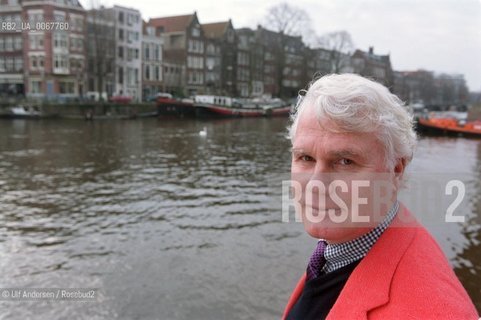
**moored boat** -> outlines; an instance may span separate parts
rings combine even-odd
[[[48,114],[44,113],[41,107],[35,105],[31,106],[25,105],[19,105],[14,107],[8,107],[2,110],[0,117],[4,118],[15,119],[34,119],[47,118],[57,116],[53,114]]]
[[[195,115],[194,100],[190,99],[183,99],[175,98],[170,94],[161,94],[163,95],[158,95],[157,100],[157,108],[158,112],[157,112],[159,116],[167,116],[190,117],[194,117]]]
[[[195,100],[194,106],[196,110],[196,115],[202,117],[202,116],[223,117],[262,117],[285,116],[289,115],[291,111],[291,107],[280,100],[260,101],[244,99],[237,99],[228,97],[218,96],[201,95],[195,97],[194,102]]]
[[[418,127],[420,131],[433,134],[453,135],[457,136],[460,135],[470,137],[474,137],[481,138],[481,120],[471,121],[459,121],[454,118],[419,118],[418,123]]]

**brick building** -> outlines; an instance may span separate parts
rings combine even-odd
[[[352,56],[353,72],[354,72],[363,76],[371,78],[381,83],[392,90],[394,82],[392,66],[390,60],[390,55],[378,55],[374,53],[374,48],[370,47],[368,53],[361,50],[356,50]]]
[[[237,78],[237,72],[236,68],[237,64],[236,35],[231,20],[221,22],[202,24],[202,27],[206,41],[206,79],[207,93],[212,93],[217,92],[217,94],[234,96],[238,92],[236,84]]]
[[[86,75],[85,26],[86,12],[77,0],[55,0],[45,1],[25,0],[21,1],[13,0],[1,0],[0,17],[2,21],[14,21],[18,31],[4,32],[0,33],[0,92],[7,95],[24,93],[29,97],[33,97],[53,99],[72,99],[84,95],[85,91]],[[45,28],[47,22],[56,22],[55,27]]]
[[[2,28],[0,35],[0,96],[22,96],[24,93],[24,60],[23,56],[24,52],[24,41],[22,33],[18,33],[12,28]],[[18,1],[8,0],[0,0],[0,22],[11,23],[16,25],[20,25],[22,21],[22,8]]]
[[[163,36],[164,46],[164,62],[172,66],[184,65],[185,69],[181,76],[183,77],[181,86],[184,90],[184,94],[189,95],[200,94],[205,93],[206,89],[205,78],[205,36],[195,12],[189,15],[154,18],[149,20],[148,24],[154,27],[157,35]]]
[[[87,83],[88,91],[88,96],[97,100],[101,99],[107,100],[114,95],[116,91],[115,84],[116,66],[115,62],[117,53],[116,48],[116,16],[114,10],[107,10],[103,9],[92,9],[87,12],[87,75],[88,79]]]

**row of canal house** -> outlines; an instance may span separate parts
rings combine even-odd
[[[352,72],[373,78],[389,87],[408,101],[427,95],[428,88],[419,94],[413,84],[418,77],[427,77],[420,71],[393,72],[389,55],[375,54],[373,46],[367,51],[357,50],[351,54],[334,52],[323,48],[309,48],[300,37],[291,36],[270,30],[260,25],[255,28],[235,28],[231,20],[201,24],[196,12],[186,15],[152,18],[145,22],[137,9],[118,6],[85,10],[77,0],[0,0],[0,21],[27,22],[34,24],[45,21],[68,22],[69,30],[23,30],[0,33],[0,96],[23,95],[36,98],[75,99],[80,97],[107,98],[114,96],[129,96],[135,101],[143,101],[159,92],[170,92],[178,95],[211,94],[244,97],[277,96],[288,98],[295,97],[300,89],[316,77],[334,72]],[[462,75],[453,76],[445,75],[433,83],[437,88],[455,86],[450,92],[438,90],[434,99],[441,100],[448,97],[465,95],[466,87]]]

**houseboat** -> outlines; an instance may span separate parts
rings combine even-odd
[[[187,117],[195,117],[196,113],[195,112],[194,103],[194,99],[186,99],[174,98],[170,93],[157,94],[157,112],[159,116],[164,116]]]
[[[194,99],[194,104],[196,116],[203,117],[261,117],[284,116],[288,116],[291,111],[291,106],[287,105],[280,99],[265,101],[260,101],[245,99],[239,99],[223,96],[201,95],[197,95]]]

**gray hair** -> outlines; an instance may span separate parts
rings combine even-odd
[[[295,136],[300,115],[305,112],[307,106],[313,106],[316,115],[319,122],[324,119],[331,121],[335,124],[335,128],[323,128],[335,132],[373,132],[384,146],[386,166],[393,169],[397,159],[406,159],[406,164],[411,161],[416,143],[416,134],[413,128],[413,118],[406,109],[402,101],[385,87],[378,83],[355,74],[332,74],[319,78],[311,83],[304,97],[300,97],[296,106],[295,113],[291,116],[292,124],[288,129],[288,135],[292,142]]]

